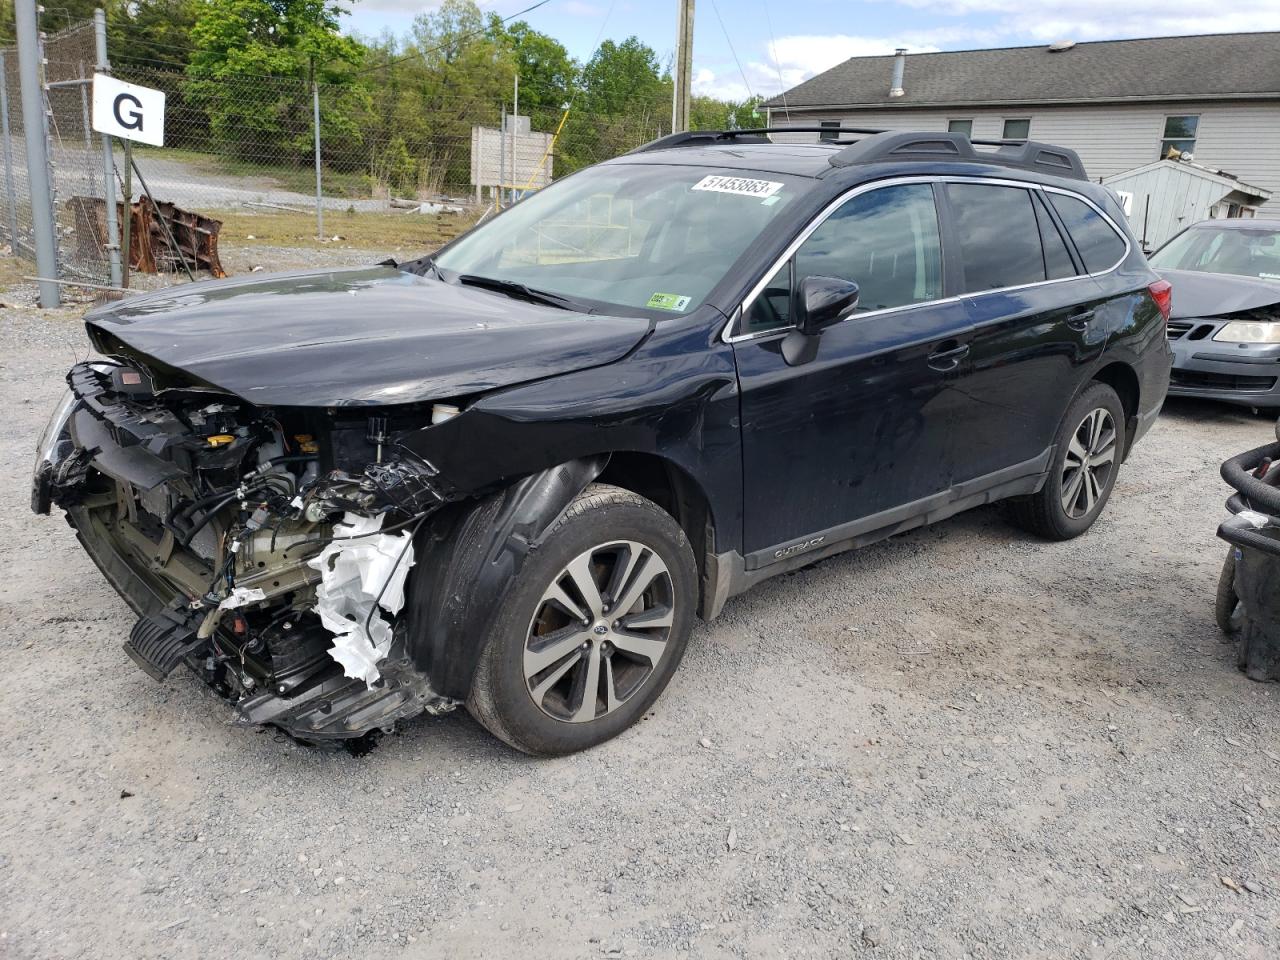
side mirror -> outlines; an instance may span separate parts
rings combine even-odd
[[[859,288],[856,283],[838,278],[822,276],[808,276],[801,282],[799,290],[799,305],[798,329],[807,336],[816,335],[826,328],[844,319],[856,309],[859,299]]]

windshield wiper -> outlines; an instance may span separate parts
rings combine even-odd
[[[487,289],[531,302],[568,310],[575,309],[570,298],[547,291],[531,288],[519,282],[471,274],[461,274],[456,277],[458,283]]]

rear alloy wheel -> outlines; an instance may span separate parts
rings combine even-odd
[[[1080,519],[1091,513],[1105,490],[1109,490],[1111,475],[1116,467],[1116,447],[1117,433],[1113,417],[1105,407],[1096,407],[1082,420],[1069,440],[1060,480],[1063,510],[1071,519]]]
[[[1125,421],[1123,408],[1115,391],[1107,384],[1092,381],[1068,408],[1055,442],[1056,452],[1042,488],[1038,493],[1009,502],[1012,519],[1020,526],[1046,539],[1066,540],[1084,533],[1099,516],[1114,487],[1125,445]]]
[[[523,752],[545,756],[565,754],[591,747],[620,733],[643,715],[662,692],[680,662],[692,626],[697,597],[696,567],[688,540],[673,518],[651,501],[620,488],[594,483],[575,499],[530,553],[499,608],[472,682],[467,708],[489,731]]]

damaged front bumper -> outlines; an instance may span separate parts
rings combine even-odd
[[[121,383],[121,364],[78,364],[38,447],[31,506],[39,514],[61,506],[87,553],[139,617],[124,648],[145,671],[161,681],[181,662],[235,707],[242,723],[273,725],[302,740],[355,738],[421,713],[450,711],[458,702],[438,693],[410,655],[400,607],[418,523],[444,501],[423,470],[389,462],[372,467],[373,478],[321,473],[306,457],[282,455],[290,440],[275,413],[254,418],[221,397],[198,397],[178,416],[145,391],[133,396]],[[208,493],[209,477],[227,475],[237,485],[222,501]],[[404,526],[397,536],[382,528]]]

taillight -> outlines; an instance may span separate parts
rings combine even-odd
[[[1171,306],[1172,284],[1166,280],[1160,279],[1149,285],[1149,291],[1166,324],[1171,316]]]

